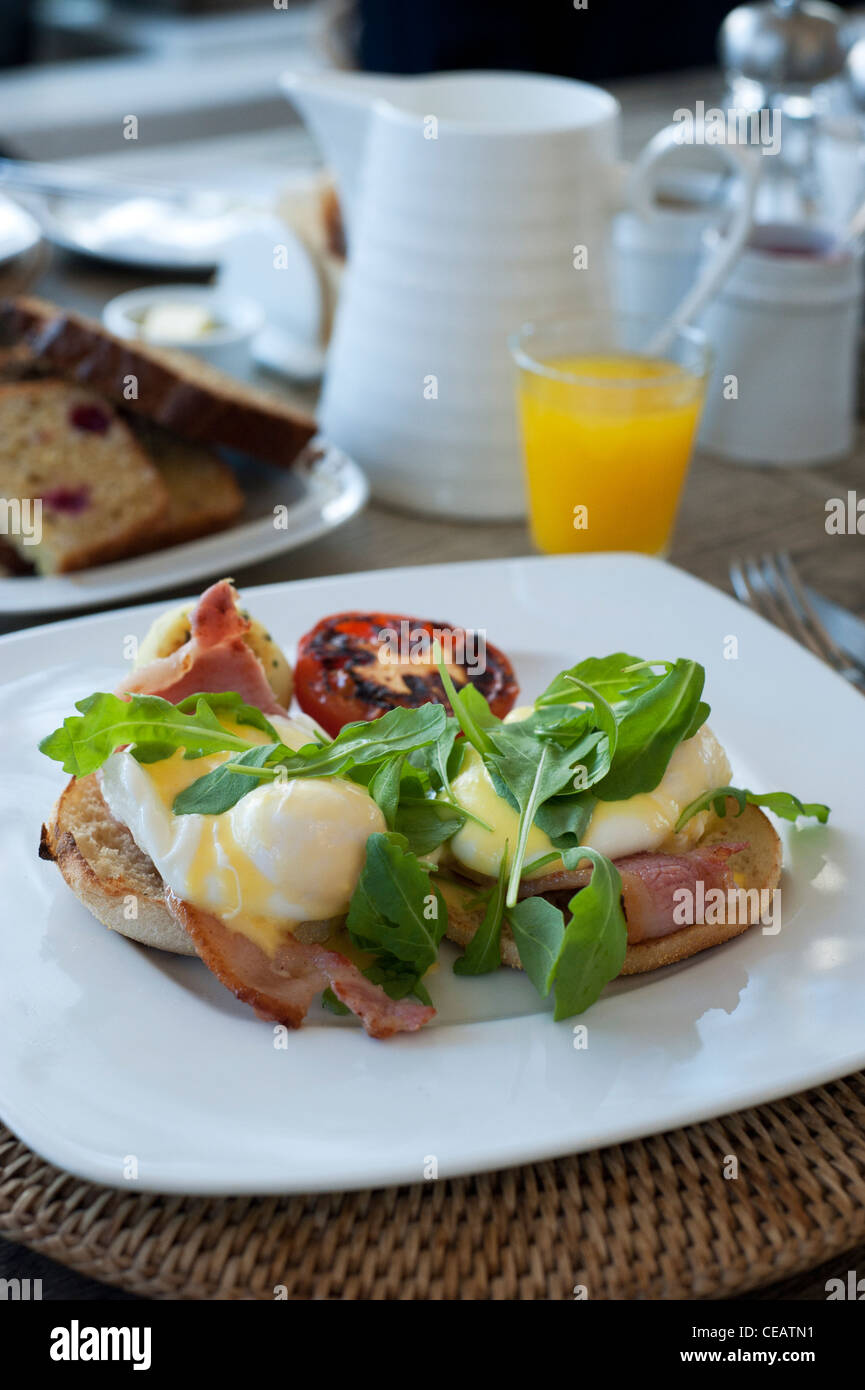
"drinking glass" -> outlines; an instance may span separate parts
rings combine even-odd
[[[652,318],[607,312],[523,326],[509,341],[518,372],[518,400],[524,450],[531,532],[538,548],[545,552],[624,550],[667,555],[703,402],[710,362],[705,336],[690,326],[677,331],[658,356],[646,350],[663,325]]]

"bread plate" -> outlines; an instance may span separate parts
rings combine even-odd
[[[39,225],[29,212],[12,200],[0,194],[0,267],[5,266],[18,256],[32,250],[39,243],[41,236]]]
[[[318,437],[310,443],[289,471],[245,460],[235,460],[237,476],[247,500],[241,521],[226,530],[144,555],[65,574],[40,576],[21,575],[0,578],[0,613],[54,613],[121,601],[166,588],[167,575],[177,587],[215,573],[234,573],[243,567],[307,543],[346,522],[366,505],[369,487],[360,467],[337,448]]]
[[[679,964],[612,982],[587,1016],[556,1025],[526,976],[514,971],[466,977],[451,974],[447,946],[429,986],[438,1014],[424,1031],[381,1044],[362,1036],[350,1020],[315,1010],[287,1040],[249,1014],[194,959],[156,954],[98,928],[55,873],[34,858],[40,824],[59,787],[56,772],[35,750],[39,738],[62,719],[82,691],[112,688],[125,640],[160,611],[162,604],[54,625],[3,640],[0,699],[7,735],[7,775],[0,787],[7,928],[0,936],[0,1112],[11,1127],[52,1162],[97,1181],[180,1192],[278,1192],[341,1189],[450,1176],[597,1147],[722,1114],[843,1075],[865,1064],[865,945],[858,920],[865,879],[858,788],[849,771],[865,759],[865,724],[860,696],[804,651],[722,594],[656,560],[630,555],[593,555],[403,569],[245,590],[244,601],[287,648],[325,614],[346,607],[428,613],[487,630],[508,650],[526,694],[541,690],[575,653],[610,650],[687,653],[706,667],[714,727],[743,786],[816,788],[833,810],[829,826],[784,826],[783,926],[749,931]]]

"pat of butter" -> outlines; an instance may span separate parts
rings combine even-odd
[[[151,341],[187,342],[203,338],[212,333],[217,326],[209,313],[201,305],[179,302],[165,302],[154,304],[145,310],[139,322],[140,336]]]

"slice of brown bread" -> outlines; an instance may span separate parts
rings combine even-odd
[[[56,374],[94,388],[128,411],[138,414],[187,440],[229,447],[281,466],[289,466],[315,432],[315,420],[273,394],[239,382],[190,354],[117,338],[96,321],[30,296],[0,301],[0,342],[26,348],[36,360]]]
[[[27,544],[24,535],[9,534],[6,538],[18,554],[44,574],[68,572],[105,562],[126,553],[159,526],[168,506],[168,494],[158,472],[126,424],[99,395],[63,381],[39,380],[0,385],[0,496],[6,499],[41,500],[41,536],[36,544]]]
[[[158,472],[168,494],[168,507],[162,519],[144,541],[130,550],[129,554],[165,548],[225,529],[236,521],[244,507],[244,495],[229,465],[212,450],[177,439],[162,429],[137,422],[135,429],[136,435]]]
[[[24,345],[19,344],[14,346],[6,346],[0,347],[0,382],[11,382],[37,378],[45,374],[39,371],[34,359]]]
[[[232,524],[243,510],[244,497],[230,466],[211,449],[186,442],[139,418],[132,423],[136,437],[158,472],[167,493],[167,507],[161,521],[136,540],[124,554],[129,556],[164,548],[224,529]],[[0,348],[0,382],[46,379],[37,361],[23,345]],[[0,564],[9,568],[8,558],[0,545]]]
[[[748,805],[740,817],[731,815],[736,803],[730,800],[727,818],[714,817],[699,841],[700,845],[748,840],[748,847],[731,856],[728,861],[736,876],[738,887],[773,890],[778,884],[782,866],[782,847],[777,832],[759,807]],[[745,912],[744,920],[720,924],[697,923],[660,938],[628,945],[622,975],[641,973],[677,962],[738,935],[758,920]],[[451,880],[440,875],[436,883],[445,898],[448,911],[447,937],[462,946],[466,947],[481,923],[485,909],[470,903],[478,895],[478,884]],[[509,926],[504,924],[501,939],[501,962],[518,970],[522,968],[516,944]]]

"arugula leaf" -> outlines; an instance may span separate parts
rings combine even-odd
[[[380,972],[379,979],[409,983],[404,992],[418,993],[422,976],[437,959],[439,945],[447,925],[447,909],[439,890],[433,885],[428,871],[408,849],[402,836],[392,833],[374,833],[367,840],[365,862],[350,903],[346,924],[351,939],[358,948],[376,955],[375,969]]]
[[[572,897],[568,905],[571,918],[565,930],[556,972],[554,1020],[558,1021],[582,1012],[596,1000],[606,984],[621,972],[627,949],[627,924],[621,904],[621,877],[614,864],[604,856],[584,848],[579,858],[590,858],[594,865],[590,882]]]
[[[569,853],[579,847],[590,822],[598,798],[591,789],[579,793],[552,797],[539,808],[534,822],[548,837],[555,848],[561,852],[566,869],[574,867],[569,858]]]
[[[574,690],[574,698],[580,694],[591,703],[594,709],[597,724],[607,736],[609,747],[610,759],[614,756],[618,741],[618,726],[613,708],[606,698],[593,686],[570,673],[565,673],[565,679]]]
[[[535,717],[566,706],[581,708],[595,728],[603,733],[603,741],[596,743],[593,763],[581,787],[538,787],[533,797],[533,808],[527,806],[525,788],[515,798],[563,854],[565,865],[571,868],[596,801],[624,800],[657,787],[677,746],[703,725],[710,709],[701,699],[705,673],[698,663],[682,660],[675,662],[645,661],[622,651],[603,658],[589,658],[558,674],[535,703]],[[515,881],[512,877],[507,899],[509,908],[515,901]],[[515,860],[520,860],[522,845],[518,842]],[[498,744],[498,734],[492,734],[493,743]],[[545,733],[556,736],[551,727]]]
[[[389,830],[395,829],[395,819],[400,797],[401,782],[405,758],[405,754],[396,753],[380,763],[368,784],[369,793],[379,806]]]
[[[718,816],[725,816],[727,812],[727,797],[737,800],[738,808],[733,814],[737,816],[742,814],[747,804],[765,807],[781,818],[794,822],[801,816],[815,818],[823,825],[827,822],[831,809],[823,803],[804,803],[792,794],[784,792],[759,794],[735,787],[719,787],[706,792],[685,807],[675,825],[675,831],[679,832],[693,816],[712,807]]]
[[[506,911],[524,969],[543,997],[555,986],[554,1020],[558,1021],[584,1011],[596,1000],[606,984],[620,973],[627,948],[627,927],[621,904],[621,878],[614,864],[604,856],[586,847],[577,850],[577,860],[590,859],[594,867],[589,883],[572,897],[568,905],[570,919],[566,926],[563,913],[544,898],[527,898]]]
[[[508,854],[506,842],[496,883],[486,896],[486,908],[483,919],[462,955],[453,964],[454,973],[460,975],[474,975],[488,973],[498,968],[501,964],[500,940],[503,921]]]
[[[695,707],[691,722],[685,730],[682,741],[686,741],[695,735],[706,722],[711,712],[711,708],[709,704],[701,700]]]
[[[541,856],[532,859],[529,864],[525,864],[522,869],[521,878],[525,879],[530,876],[534,876],[540,868],[545,867],[550,864],[560,862],[562,856],[555,849]]]
[[[568,788],[567,797],[579,795],[606,775],[610,765],[610,740],[602,728],[595,727],[596,712],[576,707],[571,699],[565,708],[538,708],[525,720],[507,724],[495,718],[483,696],[472,686],[457,692],[438,650],[437,655],[440,676],[465,736],[483,759],[497,793],[519,812],[517,838],[505,900],[509,907],[516,903],[529,832],[544,804]],[[575,826],[584,827],[585,802],[572,806],[559,833],[569,832],[568,845],[573,841]],[[584,770],[580,788],[573,786],[576,768]],[[560,820],[567,814],[561,804],[557,809]]]
[[[443,705],[428,703],[415,708],[395,707],[374,721],[358,721],[345,726],[326,747],[311,743],[279,760],[289,776],[336,776],[352,767],[377,763],[395,753],[403,753],[435,742],[444,733],[447,718]]]
[[[581,698],[592,703],[597,724],[604,729],[610,746],[611,766],[605,778],[594,788],[597,798],[606,801],[623,800],[642,792],[653,790],[661,781],[673,752],[680,742],[693,736],[709,716],[709,706],[700,700],[706,672],[698,663],[680,659],[676,662],[644,661],[626,653],[617,653],[604,658],[589,658],[556,676],[536,702],[536,708],[571,703]]]
[[[700,700],[706,673],[697,662],[679,659],[665,675],[636,695],[622,697],[616,710],[618,733],[616,747],[609,771],[595,789],[598,799],[606,801],[626,800],[637,794],[654,790],[661,781],[674,751],[684,739],[692,736],[705,720],[710,708]]]
[[[234,772],[240,764],[247,766],[253,775],[239,776],[230,782],[224,779],[221,766],[206,773],[175,800],[175,813],[182,814],[188,805],[208,804],[212,782],[218,781],[218,798],[214,802],[222,812],[228,809],[255,785],[255,780],[272,780],[279,776],[289,778],[348,775],[356,768],[372,769],[372,764],[389,762],[394,756],[435,741],[444,731],[446,716],[443,706],[426,704],[417,708],[396,707],[375,721],[347,724],[329,744],[310,743],[295,751],[279,744],[263,764],[235,761]],[[393,786],[385,793],[383,777],[381,788],[389,808],[394,811]],[[234,793],[232,801],[228,799],[229,789]]]
[[[457,741],[461,731],[458,721],[455,717],[449,717],[446,724],[444,735],[428,748],[429,770],[430,777],[436,781],[439,789],[445,793],[449,800],[453,801],[452,779],[458,774],[464,755],[466,745],[464,740]]]
[[[468,819],[458,806],[449,802],[425,797],[410,797],[402,796],[395,815],[393,829],[406,839],[410,851],[419,856],[426,855],[457,833]]]
[[[653,666],[662,665],[668,668],[669,662],[646,662],[638,657],[620,652],[601,658],[587,658],[557,675],[535,702],[536,707],[558,703],[572,703],[574,699],[573,686],[575,681],[583,683],[602,695],[611,706],[623,700],[648,691],[664,678],[652,670]]]
[[[392,999],[401,999],[410,994],[414,995],[421,1003],[429,1005],[432,1001],[428,992],[422,981],[411,968],[396,960],[383,957],[377,962],[365,969],[363,973],[372,983],[380,985]]]
[[[515,904],[529,834],[539,807],[550,796],[561,789],[571,778],[574,759],[571,748],[564,749],[549,742],[542,744],[539,751],[536,741],[527,739],[522,748],[517,740],[501,751],[496,761],[496,769],[516,800],[520,810],[516,844],[507,893],[508,906]],[[538,752],[537,759],[532,758],[533,752]]]
[[[321,996],[321,1002],[324,1008],[329,1012],[335,1015],[340,1016],[349,1015],[351,1011],[348,1006],[341,1002],[329,986],[323,992]]]
[[[431,744],[415,749],[407,755],[407,763],[421,777],[425,778],[432,791],[442,791],[449,799],[453,798],[452,780],[458,773],[467,747],[466,739],[458,737],[462,732],[456,719],[448,715],[444,733]]]
[[[250,746],[248,740],[227,731],[210,714],[216,708],[230,708],[233,718],[253,724],[256,714],[274,737],[278,738],[261,713],[242,703],[237,695],[194,695],[175,706],[160,696],[135,694],[126,699],[107,692],[97,692],[75,704],[79,714],[67,717],[62,726],[40,742],[39,749],[45,755],[62,763],[64,771],[79,778],[96,771],[119,748],[132,744],[139,761],[154,761],[168,756],[182,746],[187,758],[225,751],[243,752]]]
[[[244,795],[260,783],[258,772],[282,745],[265,744],[255,746],[220,765],[209,774],[196,780],[177,794],[172,804],[172,811],[174,815],[197,814],[216,815],[228,810]],[[252,777],[240,771],[243,768],[254,770],[256,775]]]
[[[222,727],[216,711],[227,713],[236,724],[251,726],[268,735],[273,742],[279,742],[279,736],[274,727],[259,708],[245,703],[237,693],[228,691],[215,693],[199,692],[186,697],[174,707],[182,712],[194,712],[203,718],[210,720],[211,727],[215,730]],[[187,756],[197,756],[191,753],[187,750]]]
[[[554,982],[565,934],[564,914],[544,897],[527,897],[511,908],[506,909],[506,917],[513,933],[523,968],[542,998],[548,996]]]
[[[469,682],[458,691],[444,662],[440,643],[435,639],[432,648],[432,657],[437,666],[442,683],[454,714],[466,739],[482,756],[492,751],[488,730],[500,726],[501,722],[492,712],[483,695]]]
[[[544,803],[568,788],[568,799],[579,796],[573,786],[576,767],[585,769],[584,780],[589,786],[604,775],[609,764],[607,741],[602,731],[593,727],[593,712],[571,708],[565,716],[558,710],[541,709],[524,721],[501,727],[492,734],[493,752],[486,760],[491,774],[503,784],[520,813],[517,836],[507,891],[507,906],[515,904],[524,861],[528,834]]]

